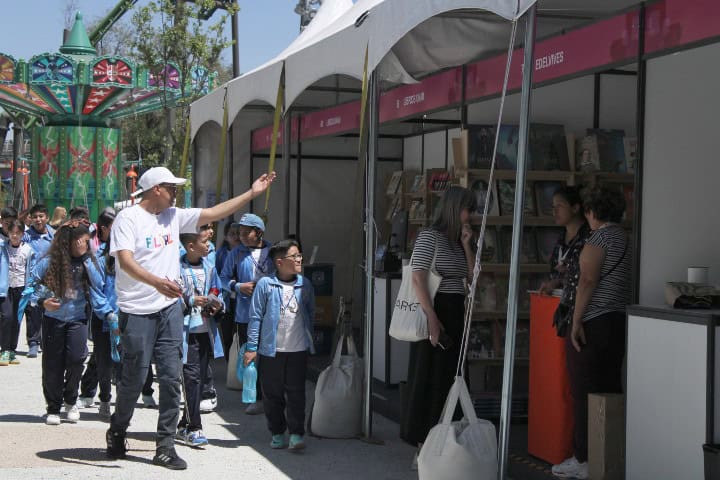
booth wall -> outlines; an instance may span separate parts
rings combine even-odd
[[[717,140],[717,118],[720,101],[717,91],[720,80],[720,43],[702,47],[654,59],[648,62],[646,93],[645,143],[642,202],[642,226],[640,280],[640,302],[644,304],[662,304],[664,283],[668,281],[685,281],[687,266],[709,266],[711,284],[720,281],[720,256],[718,252],[718,239],[720,235],[720,223],[716,221],[714,210],[720,202],[720,190],[717,185],[720,174]]]
[[[221,127],[214,123],[207,123],[199,130],[194,143],[193,174],[193,191],[194,195],[193,202],[193,206],[201,208],[208,207],[208,192],[212,198],[215,192],[218,159],[221,139]],[[226,169],[229,158],[229,152],[226,156]]]

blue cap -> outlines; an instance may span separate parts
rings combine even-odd
[[[239,225],[244,226],[252,227],[263,231],[263,233],[265,229],[265,225],[262,219],[258,216],[254,214],[250,213],[245,213],[247,214],[243,214],[238,223]]]

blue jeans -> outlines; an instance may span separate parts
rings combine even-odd
[[[158,447],[172,447],[178,421],[181,393],[183,319],[182,308],[179,301],[158,312],[146,315],[129,314],[121,311],[119,315],[122,351],[122,375],[116,391],[117,398],[115,411],[111,420],[111,431],[125,432],[131,420],[137,400],[143,389],[151,359],[155,359],[157,376],[159,387],[159,412],[156,443]]]

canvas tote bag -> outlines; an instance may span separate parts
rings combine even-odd
[[[430,430],[418,456],[419,480],[453,480],[484,479],[493,480],[497,478],[497,440],[494,426],[490,421],[477,419],[466,384],[462,376],[457,376],[447,398],[439,424]],[[460,403],[464,418],[460,421],[453,422],[452,418],[458,402]]]
[[[311,431],[314,435],[331,438],[354,438],[362,433],[364,363],[358,355],[352,335],[342,335],[338,342],[332,362],[319,376],[315,391],[315,401],[310,422],[311,426]],[[347,342],[347,354],[342,356],[343,340]]]
[[[238,333],[234,332],[232,344],[230,348],[226,376],[226,387],[231,390],[242,390],[242,383],[238,380],[237,373],[237,364],[241,345]]]
[[[412,260],[408,265],[403,266],[401,285],[393,309],[389,331],[389,335],[397,340],[414,342],[427,339],[429,335],[426,315],[421,306],[416,294],[413,282]],[[428,276],[428,287],[431,302],[433,301],[440,284],[442,278],[435,270],[435,264],[437,253],[437,237],[432,261]]]

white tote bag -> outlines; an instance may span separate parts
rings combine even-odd
[[[347,336],[343,335],[339,339],[332,362],[319,376],[315,391],[315,401],[310,422],[311,426],[311,431],[314,435],[331,438],[354,438],[362,433],[364,363],[358,355],[352,335]],[[342,355],[343,340],[347,340],[347,355]]]
[[[239,337],[236,331],[233,336],[233,341],[229,351],[226,378],[226,387],[231,390],[242,390],[242,384],[237,377],[237,361],[241,345]]]
[[[393,309],[389,331],[389,335],[397,340],[414,342],[427,339],[429,335],[426,315],[419,302],[413,283],[412,259],[410,264],[403,266],[401,285]],[[437,240],[436,240],[432,263],[428,275],[428,287],[431,302],[433,301],[442,279],[435,271],[435,263],[437,252]]]
[[[449,392],[441,417],[440,423],[431,429],[418,456],[419,480],[465,480],[469,479],[492,480],[497,479],[497,439],[494,425],[490,421],[477,419],[465,381],[462,377],[455,377],[455,381]],[[464,417],[461,421],[453,422],[452,418],[459,400]]]

